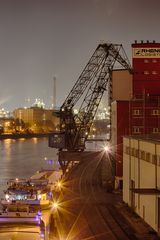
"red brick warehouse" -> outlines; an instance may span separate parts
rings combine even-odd
[[[152,134],[156,134],[160,132],[160,43],[146,41],[146,42],[141,41],[139,44],[136,40],[132,47],[132,61],[133,73],[131,79],[128,75],[125,80],[127,84],[130,80],[132,83],[127,85],[129,86],[128,91],[131,92],[130,99],[121,98],[112,102],[112,143],[115,147],[116,173],[117,179],[121,181],[123,174],[122,170],[123,162],[123,148],[122,144],[124,135],[133,135]],[[123,88],[123,87],[120,81],[120,87]]]

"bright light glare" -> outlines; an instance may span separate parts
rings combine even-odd
[[[62,185],[61,181],[60,183],[59,181],[57,184],[58,187],[61,187]]]
[[[7,193],[5,196],[6,200],[10,199],[9,198],[9,195]]]
[[[41,200],[41,194],[38,194],[37,198],[39,199],[37,200]]]
[[[78,114],[78,110],[76,109],[74,109],[74,114]]]
[[[104,149],[106,152],[109,152],[109,146],[105,146]]]
[[[53,206],[56,210],[58,208],[58,204],[59,203],[55,202],[54,201]]]

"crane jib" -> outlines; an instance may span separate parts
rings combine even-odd
[[[132,74],[132,69],[126,54],[123,48],[122,44],[103,43],[105,44],[99,44],[80,75],[61,107],[59,112],[60,118],[60,129],[59,133],[54,133],[50,136],[49,145],[51,147],[59,148],[60,150],[65,149],[69,151],[83,151],[85,148],[85,141],[87,140],[91,126],[92,124],[103,95],[106,90],[107,94],[108,100],[108,105],[111,106],[112,96],[112,70],[115,68],[116,64],[120,64],[121,68],[127,69]],[[74,113],[73,109],[82,96],[83,97],[78,113]]]

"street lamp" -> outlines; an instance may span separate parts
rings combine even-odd
[[[58,206],[59,206],[58,202],[53,202],[53,205],[52,205],[55,210],[57,210]]]
[[[110,148],[107,144],[104,148],[105,152],[109,152],[110,150]]]

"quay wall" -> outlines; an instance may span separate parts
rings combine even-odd
[[[38,138],[43,137],[47,137],[52,133],[32,133],[28,134],[0,134],[0,140],[7,139],[12,139],[27,138],[35,138],[33,137]]]

